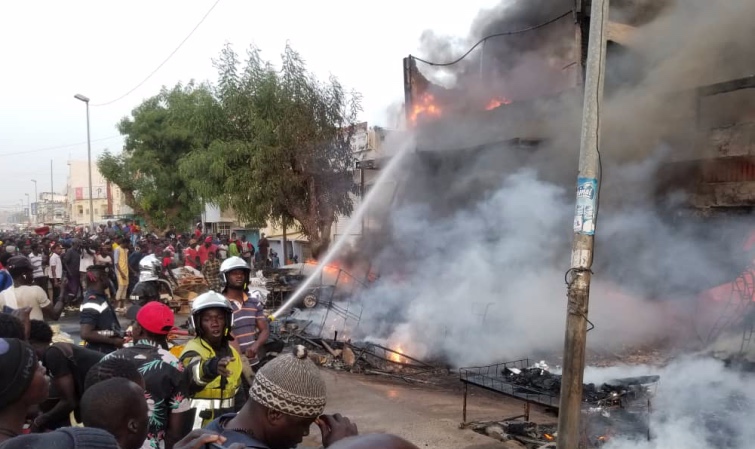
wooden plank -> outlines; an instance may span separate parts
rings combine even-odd
[[[606,40],[611,41],[626,46],[630,46],[631,41],[634,36],[637,29],[635,27],[617,22],[609,21],[607,27]]]

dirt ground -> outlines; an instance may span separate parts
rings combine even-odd
[[[462,420],[462,391],[460,382],[449,384],[445,381],[443,387],[412,384],[399,380],[386,380],[372,376],[359,375],[322,369],[321,373],[327,384],[328,400],[326,413],[340,413],[357,423],[360,433],[392,433],[405,438],[421,448],[453,449],[466,448],[482,449],[505,448],[503,444],[490,438],[459,427]],[[522,414],[522,402],[470,387],[468,401],[468,421],[501,419]],[[541,423],[555,422],[556,418],[533,406],[530,420]],[[304,441],[303,446],[316,447],[320,445],[319,432],[315,431]]]

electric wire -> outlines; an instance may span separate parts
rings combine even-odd
[[[6,153],[0,153],[0,157],[5,156],[23,155],[28,154],[42,152],[75,147],[87,144],[87,141],[76,143],[57,146],[41,148],[30,150]],[[120,134],[103,138],[95,139],[91,140],[92,143],[104,141],[114,139],[121,136]]]
[[[444,67],[454,65],[466,58],[471,52],[481,44],[489,39],[496,37],[519,34],[535,30],[551,24],[567,16],[571,15],[574,11],[570,10],[559,16],[537,25],[522,29],[492,34],[483,38],[475,44],[465,53],[460,57],[454,61],[443,63],[431,62],[415,56],[410,57],[415,60],[431,66]]]
[[[139,83],[131,89],[122,95],[112,100],[103,103],[91,104],[94,107],[106,106],[121,100],[132,93],[144,84],[158,71],[169,61],[188,40],[201,25],[220,2],[220,0],[216,0],[214,3],[190,32],[166,58],[151,72]]]

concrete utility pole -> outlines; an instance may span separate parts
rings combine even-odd
[[[49,221],[52,222],[54,221],[54,205],[55,199],[53,175],[53,159],[50,162],[50,175],[51,189],[50,187],[51,195],[49,201]]]
[[[39,221],[38,219],[39,211],[39,205],[38,200],[39,200],[37,188],[37,181],[33,179],[30,181],[33,182],[35,187],[34,186],[35,196],[35,210],[34,217],[35,223]]]
[[[604,84],[606,48],[605,33],[609,8],[609,0],[592,0],[589,31],[588,52],[585,69],[584,99],[579,166],[574,223],[574,236],[568,287],[568,302],[558,427],[557,449],[578,449],[580,441],[580,426],[588,317],[589,293],[598,204],[599,185],[601,165],[599,149],[600,141],[600,107],[602,103]]]

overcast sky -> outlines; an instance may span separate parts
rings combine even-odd
[[[50,160],[54,160],[54,190],[61,193],[65,187],[68,159],[86,160],[85,105],[72,97],[78,92],[91,98],[92,104],[109,102],[135,87],[171,53],[210,8],[216,0],[46,1],[10,1],[0,4],[0,111],[0,166],[3,170],[0,209],[18,206],[27,193],[34,197],[33,179],[39,180],[38,192],[50,191]],[[471,0],[444,5],[432,0],[390,0],[374,3],[339,0],[266,2],[247,0],[222,0],[180,50],[149,81],[126,97],[110,105],[90,108],[93,158],[104,149],[120,150],[122,142],[114,125],[144,99],[158,92],[161,86],[192,79],[214,81],[216,73],[210,62],[228,41],[240,52],[253,43],[262,49],[264,58],[277,62],[287,40],[302,54],[311,69],[320,76],[337,75],[345,86],[360,91],[364,97],[364,118],[371,125],[387,125],[385,112],[389,106],[402,101],[402,58],[410,53],[416,54],[421,32],[428,29],[455,36],[465,36],[479,9],[495,5],[499,0]]]

